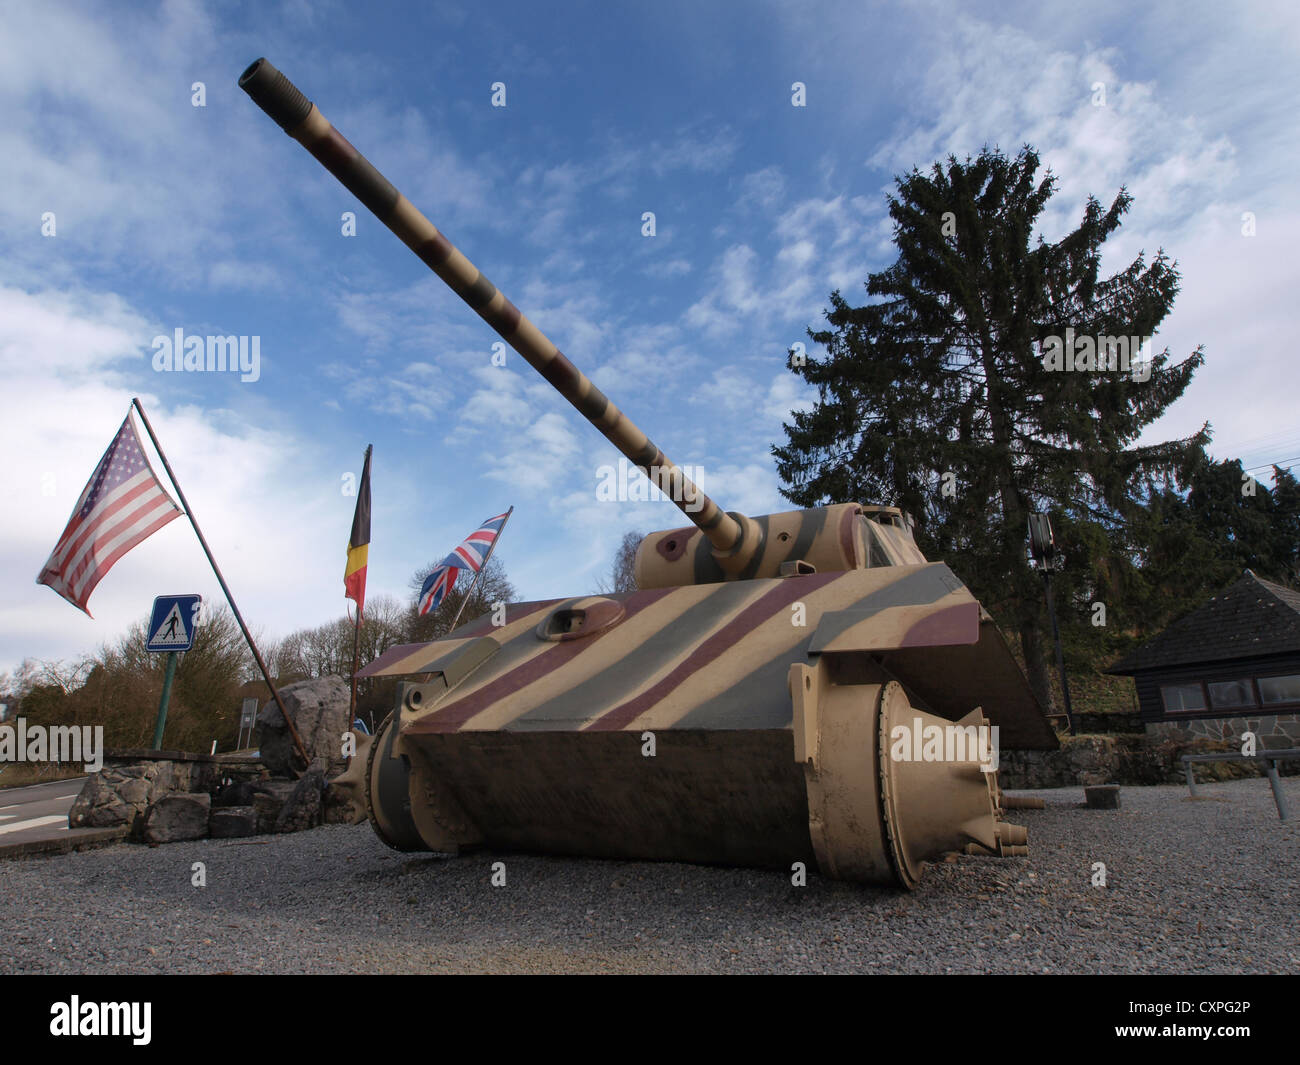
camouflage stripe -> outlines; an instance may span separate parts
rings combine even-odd
[[[403,676],[423,672],[423,665],[443,653],[451,641],[440,641],[436,643],[424,643],[400,645],[392,647],[357,671],[359,679],[374,676]]]
[[[600,647],[611,632],[619,632],[629,619],[671,593],[671,588],[637,594],[624,600],[627,612],[622,623],[609,631],[586,638],[567,642],[543,643],[526,630],[510,641],[500,654],[510,657],[493,671],[494,676],[485,684],[440,705],[427,715],[410,724],[403,732],[452,731],[463,726],[474,717],[503,700],[512,700],[517,712],[520,701],[526,699],[527,686],[550,674],[578,656]]]
[[[701,669],[710,664],[764,622],[810,592],[844,575],[831,573],[778,581],[768,586],[758,600],[745,608],[711,637],[697,646],[686,660],[649,690],[606,713],[587,726],[587,731],[607,731],[626,728],[630,723]]]
[[[841,611],[837,617],[821,617],[816,627],[816,633],[819,643],[828,643],[872,613],[894,607],[933,604],[952,594],[952,590],[944,585],[941,572],[948,569],[941,563],[932,563],[922,567],[883,567],[870,572],[893,574],[897,578],[856,602],[852,608]]]
[[[706,728],[710,730],[776,729],[791,729],[793,712],[790,700],[774,700],[769,693],[782,690],[786,685],[791,663],[802,658],[810,661],[807,650],[810,637],[806,637],[789,656],[765,662],[757,669],[712,698],[700,703],[674,723],[674,728],[687,729]]]
[[[792,542],[791,547],[782,561],[805,560],[816,537],[820,534],[826,522],[828,511],[825,506],[806,510],[802,513],[798,531]]]
[[[387,217],[400,194],[332,125],[324,135],[306,146],[310,153],[346,187],[366,207],[382,220]]]
[[[461,636],[477,636],[490,634],[501,636],[502,632],[511,631],[516,624],[522,621],[529,622],[534,625],[540,621],[542,615],[566,600],[558,598],[549,600],[533,601],[505,605],[505,626],[493,626],[492,621],[492,613],[488,612],[461,625],[445,638]]]
[[[653,628],[647,636],[636,638],[634,633],[624,633],[620,638],[627,641],[627,654],[592,675],[521,714],[511,724],[572,721],[576,712],[582,715],[580,723],[586,723],[600,712],[649,686],[657,677],[673,668],[696,645],[756,598],[762,589],[754,586],[730,583],[710,585],[690,590],[696,594],[689,596],[681,590],[652,614]],[[662,617],[662,607],[677,606],[676,616]]]
[[[843,551],[847,566],[859,565],[866,561],[857,559],[857,551],[854,538],[854,532],[859,511],[849,506],[841,517],[839,530],[841,547]]]
[[[695,548],[693,556],[693,579],[696,584],[706,584],[726,580],[726,575],[719,564],[713,552],[712,546],[706,536],[702,535],[695,537]]]
[[[793,611],[780,608],[765,619],[757,621],[747,635],[710,662],[694,663],[694,673],[625,726],[628,731],[655,730],[748,728],[744,720],[773,722],[778,729],[792,726],[792,706],[786,679],[791,662],[808,663],[807,648],[814,625],[793,626]],[[851,605],[862,591],[851,582],[842,580],[842,573],[764,582],[769,585],[800,585],[797,600],[804,608],[809,620]],[[777,661],[785,670],[762,671]],[[707,713],[696,713],[706,703],[710,708]],[[753,647],[760,646],[765,650],[755,654]],[[706,641],[696,641],[697,649]],[[743,714],[738,722],[735,711]]]
[[[768,541],[769,515],[762,515],[752,519],[760,530],[759,543],[760,549],[755,551],[747,564],[738,576],[739,580],[751,580],[756,576],[759,568],[765,557]]]
[[[752,672],[735,680],[718,695],[701,701],[673,726],[680,728],[790,728],[792,723],[792,706],[789,700],[773,700],[764,694],[784,688],[790,664],[801,657],[808,662],[814,661],[809,648],[815,638],[820,643],[831,617],[852,613],[859,620],[893,606],[913,604],[918,585],[911,579],[920,575],[898,570],[877,570],[878,575],[890,577],[889,582],[848,603],[826,601],[825,596],[803,596],[810,624],[805,635],[789,653],[765,662]],[[837,590],[833,584],[828,590]]]

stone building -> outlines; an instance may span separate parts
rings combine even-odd
[[[1300,593],[1256,577],[1248,569],[1242,578],[1106,670],[1109,674],[1133,676],[1146,732],[1230,740],[1249,730],[1259,738],[1260,747],[1300,747]]]

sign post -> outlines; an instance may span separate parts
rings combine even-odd
[[[244,730],[248,729],[248,742],[251,743],[256,722],[259,701],[255,698],[247,698],[243,700],[239,725],[239,737],[237,741],[239,749],[243,749],[243,741]]]
[[[201,596],[196,594],[159,596],[155,598],[148,631],[147,652],[168,652],[168,657],[152,746],[152,750],[160,750],[165,727],[167,708],[179,653],[191,649],[201,610]]]

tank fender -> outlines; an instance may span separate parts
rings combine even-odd
[[[915,647],[975,644],[980,638],[981,605],[963,588],[931,604],[902,605],[873,610],[849,609],[828,612],[822,615],[809,646],[809,652],[815,654],[831,652],[883,652]]]

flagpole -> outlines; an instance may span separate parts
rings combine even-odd
[[[511,505],[506,514],[501,527],[489,548],[488,552],[467,593],[459,608],[449,631],[454,631],[461,615],[469,601],[480,578],[486,570],[488,562],[504,532],[504,530],[513,511],[513,505]]]
[[[139,415],[200,543],[247,643],[281,713],[299,754],[307,766],[310,762],[301,739],[276,687],[272,681],[265,663],[257,648],[191,509],[138,398],[133,397],[132,404]]]
[[[357,682],[357,671],[359,667],[359,635],[362,622],[362,610],[359,603],[354,628],[354,652],[351,677],[350,715],[348,725],[349,731],[356,718]],[[372,451],[372,446],[368,444],[363,461],[363,478],[368,465]],[[368,542],[367,544],[367,562],[368,560]],[[364,588],[362,593],[364,599]]]

